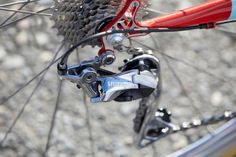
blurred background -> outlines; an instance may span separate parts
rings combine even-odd
[[[123,103],[114,102],[97,104],[91,104],[84,94],[72,83],[64,81],[58,95],[60,85],[55,64],[50,69],[45,75],[40,76],[16,94],[14,93],[49,64],[62,44],[62,37],[57,36],[57,30],[52,28],[54,22],[45,14],[52,14],[50,8],[53,4],[53,0],[41,0],[36,3],[31,3],[24,7],[24,10],[29,10],[33,12],[43,10],[44,15],[33,16],[24,20],[13,22],[27,15],[18,13],[7,22],[4,21],[13,13],[2,9],[1,5],[12,2],[16,2],[19,0],[1,0],[0,5],[0,100],[0,146],[0,157],[38,157],[43,156],[46,149],[48,157],[87,157],[91,156],[102,157],[141,157],[164,156],[182,148],[200,138],[219,125],[206,128],[204,127],[172,135],[157,142],[152,146],[139,150],[133,146],[133,119],[138,105],[138,101]],[[146,49],[153,48],[156,56],[160,59],[162,71],[163,89],[160,106],[167,108],[172,112],[173,122],[179,123],[199,117],[222,113],[226,110],[235,110],[236,56],[236,44],[235,25],[231,24],[225,27],[221,27],[214,30],[199,30],[177,33],[157,33],[136,39],[135,46]],[[168,12],[184,8],[204,1],[182,0],[152,0],[148,10],[150,11],[149,16],[164,14]],[[79,60],[91,59],[97,54],[98,48],[85,47],[78,50]],[[117,54],[117,60],[110,69],[117,70],[118,66],[122,64],[122,60],[128,56],[125,54]],[[19,9],[23,4],[7,6],[11,9]],[[77,62],[77,52],[71,58],[71,62]],[[148,46],[139,45],[138,41]],[[61,54],[66,50],[62,49]],[[155,12],[149,10],[156,10]]]

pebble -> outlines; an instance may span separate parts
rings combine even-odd
[[[211,95],[211,102],[214,106],[218,106],[222,103],[223,99],[223,96],[221,92],[217,91],[215,92]]]
[[[188,141],[186,137],[182,135],[174,135],[171,137],[173,141],[173,148],[177,150],[187,145],[188,143]]]
[[[22,31],[20,32],[16,35],[16,39],[15,37],[17,43],[20,45],[24,45],[28,43],[28,32],[26,31]]]
[[[85,127],[86,126],[86,122],[82,119],[76,119],[75,122],[72,123],[73,129],[78,130]]]
[[[6,68],[7,69],[14,69],[23,67],[25,64],[25,60],[22,56],[18,55],[10,55],[6,57],[5,56],[4,62],[3,60],[2,66]]]
[[[35,36],[36,39],[38,44],[41,46],[47,45],[49,42],[49,38],[47,34],[45,33],[39,32],[41,33],[37,33]]]
[[[40,54],[40,59],[44,62],[48,62],[52,60],[53,56],[53,54],[49,51],[45,51],[41,53]]]
[[[51,0],[40,0],[38,3],[42,5],[45,5],[52,4],[53,1]]]
[[[4,42],[4,46],[3,46],[5,50],[9,50],[12,51],[12,48],[16,47],[15,46],[14,42],[9,41],[5,41],[7,42]]]
[[[0,61],[4,59],[6,57],[7,53],[3,47],[0,47]]]
[[[25,30],[29,29],[30,25],[30,21],[28,20],[23,20],[22,22],[18,23],[18,25],[21,29],[25,29]]]
[[[133,137],[129,136],[127,137],[125,137],[124,140],[125,145],[132,145],[133,143]]]
[[[114,156],[117,157],[128,157],[128,152],[126,148],[124,147],[118,149],[114,152]]]
[[[134,112],[137,108],[137,104],[129,103],[125,103],[121,105],[120,109],[120,113],[124,116],[128,116]]]

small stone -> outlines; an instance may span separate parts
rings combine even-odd
[[[111,144],[104,144],[106,145],[103,144],[98,146],[98,150],[108,152],[113,152],[114,150],[114,146]]]
[[[45,51],[40,54],[40,58],[43,62],[47,62],[51,61],[53,57],[52,53],[48,51]]]
[[[35,37],[36,37],[37,42],[40,46],[47,45],[49,42],[49,38],[47,34],[45,33],[44,33],[40,32],[42,33],[37,33]]]
[[[53,3],[53,1],[51,0],[40,0],[38,3],[42,5],[48,5]]]
[[[132,145],[133,143],[133,138],[131,136],[127,136],[129,137],[124,138],[124,141],[125,145]]]
[[[188,141],[186,137],[182,135],[177,135],[179,136],[172,136],[173,143],[173,147],[176,151],[177,150],[184,147],[188,144]]]
[[[136,106],[133,106],[135,105],[128,103],[124,103],[126,104],[122,104],[120,108],[120,113],[124,116],[128,116],[134,112],[136,110]]]
[[[23,45],[27,44],[28,40],[28,33],[26,31],[22,31],[16,35],[16,40],[18,44]]]
[[[14,69],[23,67],[25,65],[25,61],[23,57],[19,55],[13,55],[5,57],[4,62],[3,60],[2,66],[3,66],[8,69]]]
[[[115,157],[128,157],[128,152],[126,148],[121,148],[117,149],[114,153]]]
[[[7,54],[4,48],[2,47],[0,47],[0,61],[4,59],[4,56],[5,58]]]
[[[30,25],[30,21],[28,20],[24,20],[19,23],[18,22],[18,26],[22,29],[26,29],[25,30],[29,29]]]
[[[222,93],[217,91],[218,92],[214,92],[211,96],[211,102],[214,106],[218,106],[222,103],[223,99],[223,97]]]
[[[72,123],[73,128],[76,130],[78,130],[85,127],[86,126],[86,122],[85,121],[81,119],[77,119],[76,121]]]

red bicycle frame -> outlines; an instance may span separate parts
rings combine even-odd
[[[141,4],[142,0],[122,0],[121,6],[116,17],[103,28],[103,31],[106,31],[110,29],[121,19],[126,20],[126,14],[129,14],[129,18],[131,17],[132,21],[124,22],[126,26],[120,29],[127,29],[132,28],[133,24],[135,24],[135,28],[141,27],[142,28],[174,28],[185,27],[204,24],[210,24],[210,28],[214,28],[215,24],[220,21],[223,21],[236,18],[236,0],[211,0],[202,4],[198,5],[165,15],[160,16],[155,18],[144,21],[139,22],[135,20],[136,12],[139,8]],[[99,53],[100,55],[106,49],[104,44],[103,47]],[[140,5],[136,5],[130,6],[135,3]]]
[[[154,28],[167,28],[180,27],[184,27],[194,25],[211,23],[215,23],[217,22],[236,18],[236,0],[211,0],[202,4],[198,5],[188,8],[172,13],[154,18],[149,20],[140,22],[136,22],[137,25],[141,27]],[[123,16],[129,7],[132,2],[136,1],[140,3],[141,3],[142,0],[123,0],[122,4],[122,8],[119,12],[117,16],[113,19],[111,23],[108,24],[104,29],[108,28],[114,24],[119,19]]]
[[[182,10],[166,15],[145,21],[144,21],[138,24],[143,27],[154,28],[162,27],[169,28],[178,27],[182,27],[201,24],[214,23],[221,21],[223,21],[229,19],[232,11],[233,1],[229,0],[211,0],[211,1],[192,7]]]
[[[212,0],[199,5],[198,5],[172,13],[158,17],[145,21],[138,23],[137,24],[142,27],[153,28],[167,28],[180,27],[184,27],[194,25],[211,23],[215,23],[217,22],[235,18],[235,16],[234,15],[236,11],[234,7],[236,4],[236,0]],[[126,2],[128,5],[129,3],[135,0],[127,0]]]

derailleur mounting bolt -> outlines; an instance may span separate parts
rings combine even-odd
[[[110,65],[114,62],[116,58],[113,52],[111,51],[107,51],[109,52],[104,53],[102,57],[102,64],[105,65]]]
[[[122,44],[123,41],[125,37],[122,33],[116,33],[111,35],[110,34],[108,41],[109,39],[110,44],[114,47],[116,47]]]

